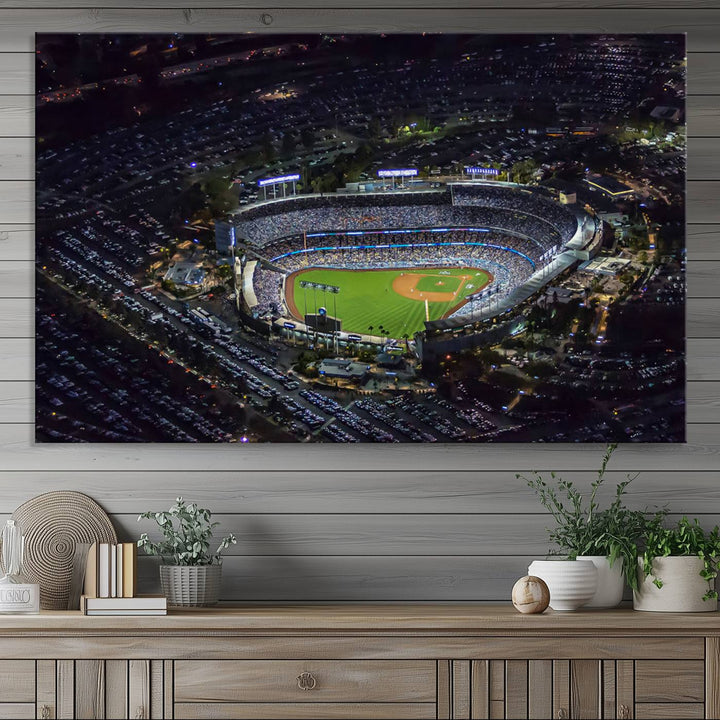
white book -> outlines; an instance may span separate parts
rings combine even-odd
[[[98,553],[98,596],[102,598],[106,598],[110,597],[110,543],[100,543]]]
[[[110,567],[109,571],[110,583],[110,597],[115,598],[118,596],[117,589],[117,545],[111,544],[109,549],[110,555]]]
[[[129,609],[138,610],[154,610],[167,608],[167,597],[160,595],[143,595],[132,598],[103,598],[83,597],[84,609],[91,610],[101,610],[105,611],[114,610],[125,610]]]
[[[123,551],[124,549],[122,544],[115,545],[116,551],[116,568],[117,588],[116,597],[120,598],[124,597],[123,586]]]

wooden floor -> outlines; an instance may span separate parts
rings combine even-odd
[[[263,3],[194,0],[192,9],[179,8],[177,0],[72,0],[66,10],[49,0],[0,0],[0,515],[7,514],[28,497],[53,489],[76,489],[91,494],[111,513],[123,540],[138,536],[137,513],[167,507],[177,494],[200,502],[219,512],[223,531],[235,531],[240,541],[226,562],[223,598],[239,601],[443,601],[506,600],[513,580],[525,573],[529,561],[546,551],[543,529],[548,521],[514,472],[550,468],[587,485],[603,451],[600,446],[558,445],[295,447],[289,446],[33,445],[33,179],[34,175],[33,58],[35,32],[395,31],[562,32],[687,32],[689,85],[688,258],[688,444],[684,446],[623,446],[613,458],[613,481],[628,472],[643,471],[633,485],[632,502],[639,507],[667,503],[675,513],[697,514],[709,525],[720,520],[720,3],[698,0],[604,0],[595,3],[566,0],[482,0],[445,5],[424,0],[314,1],[307,11],[285,0]],[[144,588],[150,590],[156,570],[143,561]]]

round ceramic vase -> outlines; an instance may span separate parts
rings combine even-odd
[[[578,556],[577,560],[586,560],[592,562],[597,570],[597,587],[593,597],[583,606],[587,608],[614,608],[621,602],[625,585],[623,573],[623,558],[617,558],[611,567],[607,556]]]
[[[642,559],[638,559],[639,567],[639,590],[634,592],[633,608],[638,611],[671,612],[704,612],[717,611],[717,600],[703,600],[703,596],[714,587],[714,583],[703,579],[699,574],[703,568],[703,560],[695,556],[669,556],[653,558],[653,576],[662,580],[663,585],[660,589],[653,583],[653,577],[643,575]]]
[[[547,584],[550,594],[550,601],[549,606],[555,611],[574,611],[589,601],[593,596],[597,587],[597,570],[594,564],[588,560],[558,560],[539,560],[532,562],[528,569],[528,574],[539,577]]]

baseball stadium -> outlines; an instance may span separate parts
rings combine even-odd
[[[375,343],[411,338],[431,327],[455,327],[507,312],[562,272],[591,256],[598,246],[598,224],[583,208],[563,205],[542,190],[514,183],[475,182],[446,184],[439,190],[426,190],[294,196],[258,204],[240,213],[235,224],[239,252],[244,251],[243,261],[236,261],[237,280],[244,311],[275,326],[277,331],[326,332],[341,340]]]

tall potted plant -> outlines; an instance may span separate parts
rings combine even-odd
[[[598,570],[597,588],[585,606],[600,608],[615,607],[622,599],[625,579],[633,590],[639,586],[636,570],[637,542],[642,537],[649,513],[628,509],[623,502],[628,485],[637,477],[629,476],[617,484],[612,502],[602,509],[597,496],[605,481],[608,463],[618,444],[612,444],[607,447],[587,500],[573,482],[560,479],[554,472],[550,472],[550,481],[546,481],[539,472],[533,471],[530,479],[518,473],[517,478],[525,480],[554,519],[556,526],[547,529],[549,539],[569,560],[578,559],[591,561]],[[659,510],[652,516],[661,521],[667,510]]]
[[[136,544],[149,555],[161,557],[160,576],[163,593],[167,596],[169,605],[182,606],[206,606],[218,603],[222,565],[221,553],[237,540],[232,534],[223,538],[214,553],[210,553],[210,542],[213,530],[219,523],[211,521],[212,512],[193,503],[186,504],[182,497],[178,497],[175,504],[166,512],[145,512],[138,517],[138,521],[145,519],[155,520],[163,535],[163,541],[152,542],[147,533],[143,533]]]
[[[637,568],[639,575],[638,585],[634,592],[634,609],[642,611],[673,612],[701,612],[717,610],[718,593],[715,586],[715,580],[718,574],[717,562],[720,555],[720,529],[716,526],[708,532],[704,531],[696,518],[692,523],[684,516],[675,527],[665,527],[660,520],[656,519],[648,524],[642,538],[643,551],[638,553]]]

